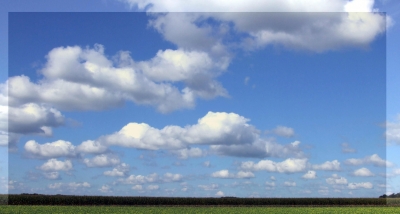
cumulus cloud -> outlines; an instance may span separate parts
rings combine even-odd
[[[67,171],[72,170],[73,166],[71,161],[70,160],[60,161],[56,159],[49,159],[48,161],[38,168],[41,170],[46,171]]]
[[[34,156],[44,158],[68,157],[72,157],[76,156],[75,147],[71,142],[60,140],[54,142],[42,144],[42,145],[33,140],[31,140],[25,143],[24,147],[25,151]]]
[[[116,156],[111,154],[100,154],[102,155],[97,155],[92,158],[93,159],[85,158],[83,161],[84,164],[88,167],[105,167],[114,166],[120,163],[120,161],[119,157]]]
[[[298,159],[290,158],[280,162],[274,162],[270,160],[262,160],[257,163],[251,162],[253,161],[242,162],[240,167],[244,170],[255,171],[259,171],[263,170],[271,172],[288,173],[293,173],[300,172],[305,170],[307,166],[307,159]]]
[[[163,181],[166,182],[178,182],[182,180],[183,176],[181,174],[165,173],[163,176]]]
[[[220,191],[219,191],[215,194],[217,197],[221,197],[225,196],[224,192]]]
[[[374,175],[369,169],[365,168],[361,168],[356,170],[352,173],[354,176],[364,176],[362,177],[374,176]]]
[[[295,133],[293,128],[282,126],[278,126],[273,130],[273,134],[274,133],[277,135],[284,137],[293,137]]]
[[[285,0],[278,3],[274,1],[248,1],[244,3],[225,1],[205,1],[201,3],[182,1],[178,3],[169,1],[151,0],[124,0],[128,5],[152,12],[228,12],[226,13],[172,13],[155,15],[151,25],[161,33],[165,39],[181,47],[195,49],[207,48],[211,50],[221,44],[228,29],[237,33],[243,33],[245,37],[241,44],[247,49],[262,48],[268,45],[281,45],[288,48],[302,49],[319,52],[347,47],[363,47],[367,45],[386,29],[386,20],[391,20],[383,15],[375,12],[373,0],[364,1],[360,0],[347,1],[337,0],[322,2],[317,0],[304,2],[300,2]],[[221,24],[215,27],[205,23],[207,19],[212,19]],[[232,12],[290,12],[288,13],[230,13]],[[340,13],[327,13],[329,12],[342,12]],[[227,23],[233,26],[229,28]]]
[[[275,182],[265,182],[265,185],[269,187],[275,187],[276,186]]]
[[[318,176],[316,176],[316,172],[311,170],[310,169],[307,173],[302,176],[302,178],[307,179],[314,179]]]
[[[23,105],[27,103],[46,103],[61,110],[103,110],[122,106],[125,101],[131,101],[139,105],[148,105],[156,107],[159,112],[166,113],[179,109],[194,107],[196,98],[210,99],[219,96],[228,96],[227,92],[220,83],[215,80],[227,67],[227,62],[217,61],[207,53],[203,51],[191,51],[180,49],[159,51],[154,58],[147,61],[135,62],[130,56],[129,52],[122,51],[111,59],[105,55],[103,45],[95,44],[93,48],[82,48],[78,46],[57,47],[51,50],[46,57],[48,61],[40,71],[45,78],[35,84],[26,76],[20,76],[10,77],[5,84],[9,86],[8,93],[10,106]],[[181,91],[173,83],[180,82],[186,85]]]
[[[219,171],[213,172],[211,175],[211,177],[218,178],[251,178],[256,176],[251,172],[249,171],[240,171],[235,174],[234,173],[230,173],[229,170],[221,170]]]
[[[160,180],[160,179],[157,173],[153,173],[146,176],[140,175],[130,175],[129,177],[125,178],[118,179],[117,183],[130,184],[139,184],[152,183]]]
[[[33,134],[52,135],[51,127],[56,127],[60,126],[64,124],[64,116],[57,110],[53,108],[44,105],[40,105],[33,103],[29,103],[16,107],[8,107],[8,124],[0,123],[1,125],[0,129],[7,131],[7,127],[9,132],[20,134]]]
[[[120,177],[128,175],[130,168],[130,166],[129,165],[125,163],[121,163],[110,171],[107,171],[103,172],[103,175],[115,177]]]
[[[110,186],[106,185],[102,185],[102,186],[99,190],[98,188],[99,191],[104,193],[108,193],[112,191],[112,188]]]
[[[149,190],[158,190],[159,188],[159,186],[157,185],[148,185],[147,188]]]
[[[138,190],[136,191],[140,190],[143,190],[143,186],[141,185],[136,185],[132,186],[133,191],[134,190]]]
[[[336,160],[332,160],[334,161],[326,161],[325,163],[317,165],[313,165],[312,168],[316,170],[320,170],[335,171],[339,171],[340,169],[340,162]]]
[[[363,182],[359,183],[349,183],[347,187],[349,188],[347,189],[359,189],[363,188],[365,189],[369,189],[373,188],[373,184],[369,182]]]
[[[346,178],[340,176],[336,174],[333,174],[332,176],[326,179],[326,183],[333,185],[344,185],[348,183]]]
[[[345,164],[350,165],[358,165],[371,164],[378,167],[393,167],[394,165],[394,164],[388,161],[384,160],[377,155],[378,154],[374,154],[370,156],[366,156],[365,158],[361,159],[354,159],[356,158],[347,159],[345,162]]]
[[[102,153],[106,152],[108,150],[107,147],[101,144],[97,141],[88,140],[83,142],[75,148],[77,152],[86,153],[94,153],[92,154]]]

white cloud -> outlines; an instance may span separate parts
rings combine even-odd
[[[217,184],[211,184],[207,185],[198,185],[198,187],[204,190],[214,190],[219,188],[219,185]]]
[[[127,184],[139,184],[152,183],[160,180],[159,175],[158,177],[157,173],[153,173],[146,176],[140,175],[130,175],[129,177],[125,178],[118,179],[118,181],[116,182]]]
[[[345,162],[345,164],[350,165],[358,165],[369,164],[373,164],[374,166],[383,167],[393,167],[394,165],[394,164],[388,161],[384,160],[377,155],[378,154],[374,154],[370,156],[366,156],[365,158],[361,159],[354,159],[356,158],[347,159]]]
[[[256,171],[265,170],[271,172],[288,173],[292,173],[304,171],[306,168],[307,163],[307,159],[296,159],[290,158],[280,162],[274,162],[270,160],[262,160],[257,163],[251,162],[253,161],[242,162],[241,167],[242,169],[247,170]]]
[[[159,188],[159,186],[157,185],[148,185],[147,188],[149,190],[158,190]]]
[[[185,13],[151,14],[155,17],[151,25],[163,34],[164,38],[183,48],[200,49],[205,47],[211,50],[221,45],[230,23],[234,31],[243,33],[247,36],[242,43],[247,48],[259,48],[276,44],[291,48],[302,49],[319,52],[338,49],[344,47],[362,47],[367,45],[379,34],[385,31],[386,25],[386,19],[384,15],[376,13],[358,13],[376,11],[373,6],[373,0],[364,1],[360,0],[347,1],[341,0],[324,1],[316,0],[304,2],[285,0],[278,3],[272,0],[259,2],[255,0],[243,2],[219,1],[203,1],[199,3],[192,1],[182,1],[178,2],[154,0],[123,0],[131,6],[137,5],[139,9],[146,9],[151,12],[228,12],[226,13]],[[222,24],[216,27],[205,24],[201,25],[197,23],[207,22],[208,17]],[[293,12],[291,13],[229,13],[231,12]],[[343,12],[341,13],[325,13],[327,12]]]
[[[73,166],[71,161],[69,160],[63,161],[59,161],[56,159],[49,159],[48,161],[38,168],[41,170],[46,171],[67,171],[72,170]]]
[[[110,171],[106,171],[102,173],[107,176],[111,176],[115,177],[118,176],[120,177],[125,176],[129,173],[130,167],[129,165],[125,163],[121,163],[121,164],[117,166]]]
[[[286,181],[285,183],[284,181],[284,186],[291,187],[293,187],[297,185],[295,184],[297,183],[293,182]]]
[[[48,179],[55,180],[60,179],[60,175],[59,172],[55,171],[56,172],[46,172],[42,174]]]
[[[178,158],[185,159],[189,158],[190,157],[201,157],[205,155],[207,153],[199,148],[184,148],[186,149],[174,150],[176,151],[171,151],[172,153],[178,156]]]
[[[81,143],[81,144],[76,147],[76,151],[84,153],[92,153],[96,154],[99,153],[103,153],[107,151],[107,147],[101,144],[101,143],[97,141],[88,140]]]
[[[256,176],[251,172],[249,171],[240,171],[235,174],[234,173],[230,173],[229,170],[221,170],[219,171],[213,172],[211,175],[211,177],[218,178],[251,178]]]
[[[359,183],[349,183],[348,185],[348,189],[358,189],[362,188],[369,189],[373,188],[373,184],[369,182],[363,182]]]
[[[394,143],[398,145],[400,145],[400,115],[398,115],[397,120],[393,122],[387,122],[386,125],[386,131],[385,133],[386,139],[389,144]]]
[[[112,166],[116,165],[120,163],[120,159],[116,156],[111,154],[100,154],[102,155],[97,155],[91,159],[85,158],[83,161],[84,164],[88,167],[105,167]]]
[[[310,169],[307,173],[302,176],[302,178],[307,179],[315,179],[316,177],[316,172],[311,170]]]
[[[72,157],[76,155],[75,151],[75,147],[71,142],[60,140],[50,143],[46,143],[41,145],[36,142],[37,141],[31,140],[25,143],[24,149],[29,153],[35,156],[43,158],[67,157]]]
[[[47,136],[51,136],[52,132],[50,127],[57,127],[63,125],[65,120],[63,115],[57,110],[53,108],[43,105],[39,105],[35,103],[29,103],[16,107],[0,106],[0,110],[1,114],[0,118],[2,121],[0,124],[0,129],[6,131],[19,134],[39,134]],[[2,114],[9,112],[6,117]],[[7,120],[8,117],[8,123],[2,122]]]
[[[103,186],[99,189],[98,189],[100,192],[107,193],[111,192],[112,188],[110,186],[106,185],[101,185]]]
[[[68,183],[58,183],[50,184],[49,183],[48,188],[53,189],[57,189],[66,188],[72,191],[76,191],[77,189],[86,188],[90,188],[91,186],[91,184],[87,182],[72,182]]]
[[[293,137],[295,134],[294,129],[289,127],[282,126],[278,126],[273,130],[273,134],[274,133],[277,135],[285,137]]]
[[[370,176],[374,176],[374,175],[369,169],[365,168],[362,168],[355,170],[353,173],[354,176],[361,176],[365,177]]]
[[[165,173],[163,177],[163,181],[166,182],[178,182],[182,180],[183,176],[181,174]]]
[[[224,192],[220,191],[218,191],[215,195],[218,197],[223,197],[225,195]]]
[[[218,178],[233,178],[234,176],[235,175],[231,173],[230,174],[228,170],[221,170],[216,172],[215,172],[211,174],[211,177]]]
[[[162,129],[157,129],[143,123],[130,123],[122,128],[119,132],[101,137],[99,141],[107,145],[118,145],[120,146],[154,150],[163,148],[176,149],[184,148],[188,145],[196,144],[199,145],[204,144],[208,145],[231,144],[247,144],[253,142],[257,135],[257,130],[252,126],[247,123],[248,119],[234,113],[216,112],[208,112],[205,116],[199,119],[197,124],[185,127],[173,126],[174,125],[167,126]],[[186,151],[182,150],[183,154],[192,155],[200,155],[199,149],[193,148],[195,149]]]
[[[342,177],[338,176],[340,175],[335,174],[334,173],[331,177],[326,179],[326,181],[328,184],[335,185],[343,185],[348,183],[346,178]]]
[[[236,178],[251,178],[256,176],[251,172],[247,171],[240,171],[236,174]]]
[[[271,180],[275,180],[277,179],[273,176],[271,176],[270,178]]]
[[[320,170],[335,171],[339,171],[340,169],[340,162],[336,160],[332,160],[334,161],[326,161],[325,163],[317,165],[313,165],[312,168],[316,170]]]
[[[138,190],[143,190],[143,189],[142,185],[135,185],[131,187],[133,188],[131,189],[135,190],[140,191]]]

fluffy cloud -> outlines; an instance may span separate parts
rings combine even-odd
[[[343,185],[348,183],[346,178],[342,177],[338,176],[340,175],[335,174],[334,173],[331,177],[326,179],[326,183],[333,185]]]
[[[215,195],[215,196],[220,197],[221,197],[225,196],[224,192],[220,191],[218,191]]]
[[[219,170],[221,171],[217,171],[211,174],[211,177],[218,178],[250,178],[255,177],[253,173],[248,171],[240,171],[236,174],[230,173],[229,170]]]
[[[293,128],[282,126],[276,126],[278,127],[274,129],[273,132],[274,133],[277,135],[285,137],[293,137],[295,133]]]
[[[75,148],[77,152],[88,153],[95,153],[93,154],[99,153],[103,153],[107,151],[107,147],[103,145],[96,141],[88,140],[83,142]]]
[[[57,110],[44,105],[40,105],[33,103],[29,103],[16,107],[8,107],[8,127],[4,127],[3,122],[0,129],[4,130],[8,130],[9,132],[21,134],[38,134],[51,135],[51,127],[56,127],[60,126],[64,124],[64,118],[61,113]]]
[[[374,176],[374,175],[369,169],[365,168],[362,168],[355,170],[353,173],[354,176],[364,176],[362,177],[370,176]]]
[[[383,167],[393,167],[394,165],[394,164],[388,161],[384,160],[377,155],[378,154],[374,154],[370,156],[366,156],[365,158],[361,159],[354,159],[356,158],[347,159],[345,162],[345,164],[350,165],[356,165],[373,164],[374,166]]]
[[[115,177],[118,176],[120,177],[125,176],[129,173],[130,167],[128,164],[124,163],[123,163],[114,168],[110,171],[107,171],[103,172],[103,175]]]
[[[69,160],[63,161],[59,161],[56,159],[49,159],[48,161],[38,168],[41,170],[46,171],[67,171],[72,170],[73,166],[71,161]]]
[[[25,143],[24,149],[30,154],[38,157],[45,158],[66,157],[71,157],[76,156],[75,147],[71,142],[60,140],[50,143],[46,143],[41,145],[36,142],[37,141],[31,140]]]
[[[157,185],[148,185],[147,188],[149,190],[158,190],[159,188],[159,186]]]
[[[315,179],[316,177],[316,172],[311,170],[310,169],[307,173],[302,176],[302,178],[307,179]]]
[[[374,0],[359,0],[347,1],[343,0],[323,1],[318,0],[303,2],[285,0],[278,3],[272,0],[260,2],[256,0],[244,3],[225,1],[203,1],[199,3],[192,1],[183,1],[177,2],[154,0],[124,0],[128,5],[152,12],[219,12],[223,11],[228,13],[171,13],[154,15],[154,20],[149,23],[163,35],[165,39],[172,42],[180,47],[195,49],[206,48],[210,50],[217,49],[223,42],[227,32],[232,31],[246,35],[241,44],[246,48],[261,48],[267,45],[281,45],[289,48],[302,49],[319,52],[338,49],[344,47],[363,47],[369,44],[375,37],[386,30],[386,20],[391,21],[383,15],[378,13],[359,13],[363,12],[374,12]],[[210,18],[221,24],[215,26],[211,26],[205,22]],[[289,13],[230,13],[232,12],[291,12]],[[326,13],[328,12],[343,12],[341,13]],[[227,23],[232,25],[231,30]]]
[[[137,191],[139,190],[143,190],[143,186],[141,185],[135,185],[131,188],[134,190],[138,190]]]
[[[349,183],[347,187],[349,188],[347,189],[359,189],[363,188],[365,189],[369,189],[373,188],[373,184],[369,182],[363,182],[359,183]]]
[[[291,173],[300,172],[305,170],[307,166],[307,159],[296,159],[290,158],[280,162],[274,162],[270,160],[262,160],[257,163],[251,162],[253,161],[242,162],[241,167],[244,170],[256,171],[265,170],[271,172],[287,173]]]
[[[163,181],[166,182],[178,182],[182,180],[183,176],[181,174],[165,173],[163,177]]]
[[[155,182],[160,180],[159,175],[158,177],[157,173],[154,173],[146,176],[140,175],[130,175],[129,177],[122,179],[118,179],[117,183],[130,184],[139,184],[150,183]]]
[[[275,187],[276,186],[275,182],[265,182],[265,185],[269,187]]]
[[[334,161],[326,161],[325,163],[317,165],[313,165],[312,168],[316,170],[322,170],[335,171],[339,171],[340,169],[340,162],[336,160],[332,160]]]
[[[97,44],[92,48],[82,48],[78,46],[57,47],[51,50],[46,57],[47,61],[45,65],[40,71],[46,77],[37,83],[31,82],[27,76],[17,76],[9,78],[5,85],[9,86],[8,93],[10,106],[17,106],[32,102],[37,103],[45,103],[62,110],[103,110],[121,106],[126,101],[131,101],[137,104],[155,106],[158,111],[165,113],[184,108],[192,108],[195,104],[196,97],[210,99],[219,96],[228,96],[227,91],[215,79],[228,65],[227,61],[216,61],[208,53],[201,51],[188,51],[184,49],[159,51],[154,58],[147,61],[136,62],[130,57],[129,52],[122,51],[110,60],[104,53],[104,46]],[[186,86],[181,90],[172,84],[176,82],[182,82]]]
[[[111,154],[100,154],[102,155],[97,155],[91,159],[85,158],[83,161],[84,164],[88,167],[107,167],[116,165],[120,163],[120,159],[116,156]]]
[[[111,192],[111,187],[107,185],[101,185],[103,186],[99,189],[98,189],[100,192],[107,193]]]

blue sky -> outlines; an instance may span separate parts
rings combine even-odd
[[[183,196],[292,197],[375,197],[385,193],[400,192],[398,184],[400,170],[396,156],[399,150],[399,104],[396,99],[399,66],[394,51],[399,44],[395,40],[399,3],[392,1],[336,1],[319,5],[275,5],[269,1],[250,6],[198,5],[184,4],[180,6],[147,0],[145,5],[128,1],[100,1],[85,5],[81,3],[48,2],[39,8],[24,1],[9,1],[1,15],[6,18],[8,12],[126,12],[122,13],[10,13],[2,25],[1,37],[9,42],[0,46],[1,65],[8,73],[2,73],[2,106],[8,100],[8,125],[2,127],[2,136],[9,136],[1,145],[2,190],[12,193],[33,192],[53,194]],[[164,12],[196,12],[219,11],[220,6],[228,11],[287,12],[291,13],[139,13],[133,11]],[[386,31],[384,14],[376,13],[346,13],[355,11],[368,12],[377,10],[387,12],[391,25]],[[325,12],[338,10],[342,13],[295,13],[308,11]],[[360,24],[355,19],[369,20]]]

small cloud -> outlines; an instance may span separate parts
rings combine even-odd
[[[374,176],[374,175],[369,169],[365,168],[362,168],[355,170],[353,173],[354,176],[360,176],[365,177]]]
[[[307,179],[315,179],[316,177],[316,172],[311,170],[310,169],[307,173],[302,176],[302,178]]]
[[[282,126],[278,126],[273,130],[272,130],[276,135],[284,137],[288,137],[289,138],[294,136],[295,134],[294,129],[289,127]]]
[[[204,165],[202,166],[209,167],[211,166],[210,161],[206,161],[202,164]]]
[[[355,149],[351,148],[349,144],[347,143],[343,143],[341,144],[342,150],[342,152],[345,153],[355,153],[358,151]]]
[[[244,82],[245,85],[247,85],[250,79],[249,77],[245,77]]]
[[[284,181],[284,186],[291,187],[293,187],[297,185],[295,184],[297,183],[293,182],[286,181],[285,183]]]
[[[224,192],[220,191],[218,191],[215,195],[219,197],[223,197],[225,195]]]

